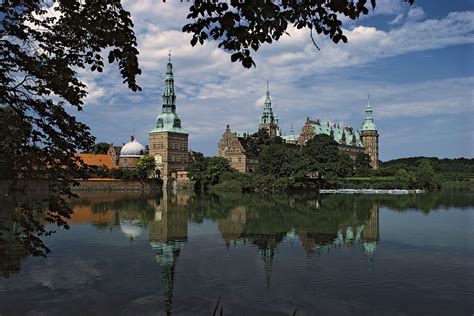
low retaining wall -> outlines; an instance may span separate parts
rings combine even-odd
[[[162,188],[162,182],[157,180],[130,180],[108,179],[90,179],[88,180],[78,180],[79,186],[72,187],[72,191],[160,191]]]
[[[71,191],[158,191],[162,190],[162,181],[153,179],[147,180],[133,180],[99,179],[91,179],[87,180],[76,180],[79,184],[79,186],[72,186]],[[35,192],[41,193],[49,191],[48,181],[18,181],[16,187],[16,191]],[[5,194],[8,192],[12,183],[11,181],[0,181],[0,193]]]

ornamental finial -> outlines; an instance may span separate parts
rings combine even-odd
[[[169,56],[168,60],[169,58],[169,62],[171,62],[171,48],[168,53],[168,58]]]

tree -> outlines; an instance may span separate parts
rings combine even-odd
[[[235,173],[236,171],[231,167],[229,162],[227,159],[220,157],[206,157],[201,153],[197,152],[193,152],[193,162],[189,165],[187,169],[189,177],[196,182],[196,187],[205,187],[219,183],[222,177],[226,173]]]
[[[101,143],[97,143],[92,146],[91,150],[88,151],[88,153],[95,154],[107,154],[110,144],[105,142],[99,142]]]
[[[11,107],[5,107],[0,109],[0,153],[0,180],[11,180],[14,178],[18,168],[17,165],[17,161],[12,158],[21,156],[21,152],[24,144],[24,136],[25,132],[20,129],[21,125],[21,118],[15,113]],[[29,131],[31,127],[26,126],[27,130]]]
[[[331,183],[335,183],[338,177],[343,177],[348,175],[351,171],[351,165],[350,157],[340,152],[338,145],[330,135],[320,134],[307,142],[303,147],[299,164],[300,174],[303,177],[309,174],[313,174],[318,173],[320,180],[324,178],[324,181]]]
[[[188,174],[189,178],[195,181],[197,187],[201,187],[201,183],[204,177],[204,174],[207,168],[207,160],[202,153],[198,152],[192,152],[192,161],[187,167]]]
[[[154,175],[155,171],[155,158],[150,156],[144,156],[139,159],[139,160],[136,165],[136,170],[138,174],[141,179],[146,179]]]
[[[407,169],[398,169],[395,174],[395,178],[396,177],[398,182],[403,185],[409,188],[413,188],[416,187],[417,181],[416,176],[410,171],[405,170]]]
[[[221,177],[224,173],[231,172],[235,172],[235,170],[231,167],[229,162],[227,159],[220,157],[209,157],[207,164],[207,169],[205,174],[204,183],[206,185],[214,185],[220,182]]]
[[[359,153],[356,157],[354,161],[354,166],[355,174],[359,176],[367,176],[369,175],[371,170],[370,163],[370,158],[368,154],[364,153]]]
[[[231,62],[240,61],[244,67],[249,68],[256,65],[251,56],[251,50],[256,51],[264,44],[269,44],[280,39],[284,34],[288,34],[287,29],[292,25],[299,29],[306,27],[310,29],[310,36],[314,45],[318,48],[313,36],[313,31],[329,37],[335,44],[340,41],[347,42],[347,37],[343,34],[342,19],[347,18],[354,20],[369,13],[369,6],[375,9],[376,0],[370,0],[370,6],[367,0],[307,0],[303,1],[289,0],[276,1],[260,0],[248,0],[244,1],[233,0],[229,2],[213,1],[194,1],[187,18],[193,21],[183,27],[183,32],[192,33],[191,45],[195,46],[198,41],[201,45],[207,40],[214,40],[219,42],[218,46],[226,50],[234,52],[231,56]],[[403,0],[411,5],[416,0]]]
[[[85,176],[85,165],[74,153],[89,150],[94,143],[94,139],[86,125],[79,122],[64,109],[66,105],[81,111],[86,94],[86,86],[78,77],[78,68],[101,72],[104,67],[103,55],[107,50],[109,63],[117,62],[124,81],[132,91],[140,90],[135,78],[139,74],[137,45],[130,14],[122,8],[120,1],[43,1],[39,0],[21,1],[0,1],[0,106],[2,110],[13,111],[16,117],[14,128],[21,132],[20,146],[7,157],[3,157],[12,170],[10,191],[18,190],[19,179],[41,179],[49,182],[48,210],[45,214],[46,222],[66,227],[71,211],[64,198],[74,196],[69,187],[74,180]],[[49,251],[36,237],[50,233],[43,225],[33,219],[33,212],[25,205],[19,206],[25,208],[17,222],[25,224],[25,229],[20,237],[26,248],[42,248],[42,255]],[[8,136],[8,132],[2,131],[2,137]]]
[[[416,170],[416,178],[418,186],[424,189],[431,190],[429,191],[435,190],[440,188],[441,186],[440,180],[438,176],[435,172],[428,160],[422,160]]]
[[[291,176],[295,175],[297,162],[299,158],[299,152],[294,148],[284,144],[280,144],[274,143],[275,144],[270,144],[264,147],[261,152],[259,157],[259,161],[257,171],[263,174],[271,175],[277,178]]]

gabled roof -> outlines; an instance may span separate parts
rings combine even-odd
[[[94,154],[78,153],[80,154],[76,154],[76,156],[81,158],[84,162],[86,164],[90,166],[103,167],[105,167],[109,169],[117,168],[117,167],[114,163],[111,155],[105,154]]]

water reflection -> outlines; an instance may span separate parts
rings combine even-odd
[[[60,289],[73,290],[80,298],[89,287],[100,287],[107,280],[112,288],[119,286],[124,291],[137,292],[137,298],[119,308],[131,311],[139,301],[144,313],[159,309],[169,315],[178,308],[180,312],[190,313],[194,303],[201,308],[205,301],[212,311],[217,298],[208,297],[211,290],[232,293],[237,283],[246,290],[238,295],[239,303],[226,302],[226,308],[239,312],[246,295],[257,297],[268,295],[276,305],[285,295],[294,307],[306,304],[307,312],[318,308],[321,313],[329,311],[315,303],[300,300],[301,292],[293,276],[312,283],[313,288],[319,286],[331,292],[331,283],[324,283],[325,278],[355,278],[353,285],[363,278],[367,285],[376,274],[375,264],[388,266],[387,259],[380,258],[380,251],[387,253],[387,244],[380,243],[384,236],[388,236],[381,223],[382,209],[398,216],[409,211],[424,215],[442,207],[472,210],[474,203],[472,195],[454,198],[450,195],[396,196],[338,196],[290,195],[268,196],[234,194],[230,193],[204,195],[184,194],[86,193],[72,204],[74,215],[70,218],[71,232],[63,231],[55,241],[51,258],[27,265],[26,274],[22,269],[23,261],[27,261],[28,254],[18,239],[18,231],[12,218],[16,210],[13,206],[1,212],[0,222],[9,230],[2,234],[0,246],[0,272],[2,277],[21,283],[39,284],[52,291]],[[141,278],[141,286],[129,286],[126,267],[136,263],[134,278]],[[0,283],[0,298],[7,294],[21,299],[20,285],[9,290]],[[118,253],[128,254],[116,259],[120,268],[113,266],[113,258],[101,267],[101,252],[108,258]],[[242,271],[237,280],[227,278],[225,271]],[[313,269],[324,262],[327,275],[318,275]],[[57,293],[45,292],[45,301],[58,299]],[[207,238],[200,238],[197,227],[207,231]],[[12,313],[24,311],[13,305],[7,305]],[[70,248],[74,255],[63,257],[64,248]],[[258,271],[255,276],[247,274],[250,268]],[[289,265],[291,269],[285,274],[281,267]],[[214,265],[221,267],[208,271],[206,267]],[[467,244],[466,257],[473,253]],[[209,250],[210,258],[200,255]],[[392,251],[407,250],[392,246]],[[107,274],[121,276],[115,277],[104,278]],[[403,224],[397,228],[402,235]],[[267,295],[260,292],[261,287],[266,290]],[[250,310],[261,308],[254,304]],[[87,247],[89,258],[84,259]],[[383,279],[383,283],[397,281]],[[432,276],[444,272],[434,271]],[[369,312],[374,312],[368,307],[363,307]],[[158,275],[152,283],[154,273]],[[349,270],[344,274],[341,268]],[[451,230],[460,229],[447,226]],[[352,264],[355,270],[349,271]]]
[[[159,202],[151,200],[149,201],[155,210],[154,220],[149,222],[148,228],[149,230],[149,240],[151,246],[155,252],[156,260],[160,267],[165,304],[165,310],[167,314],[171,314],[173,294],[173,290],[175,281],[175,268],[177,259],[185,245],[188,237],[187,224],[187,213],[186,206],[190,196],[186,194],[169,196],[166,192]]]

